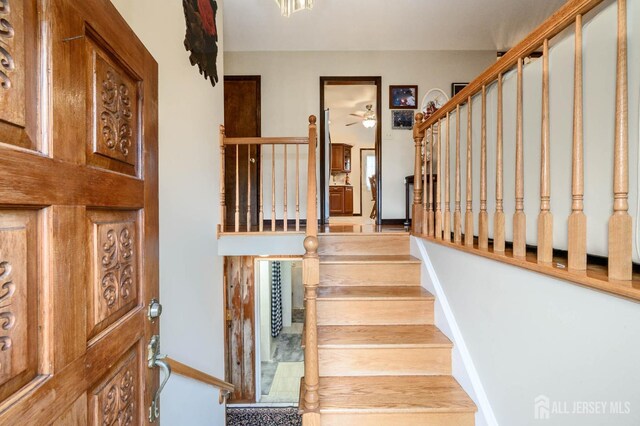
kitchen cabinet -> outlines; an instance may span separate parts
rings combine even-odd
[[[331,144],[331,173],[351,173],[351,153],[352,145],[344,144],[341,143],[337,144]]]
[[[329,197],[330,215],[336,216],[347,215],[353,215],[353,187],[350,185],[333,185],[329,187]]]

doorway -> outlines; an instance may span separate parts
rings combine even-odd
[[[320,131],[320,203],[321,211],[320,220],[322,225],[329,223],[370,223],[381,224],[381,203],[382,125],[380,121],[382,114],[382,86],[381,77],[359,77],[320,77],[320,106],[321,110]],[[375,190],[370,192],[378,198],[375,203],[375,220],[370,218],[371,211],[364,212],[361,197],[360,149],[373,149],[375,164]],[[374,123],[366,119],[375,116]]]
[[[261,137],[261,76],[224,76],[224,94],[225,132],[227,137]],[[240,188],[238,204],[240,211],[245,212],[250,198],[252,227],[258,227],[258,219],[260,162],[260,145],[248,145],[236,147],[232,146],[225,150],[225,188],[235,188],[237,184]],[[225,195],[226,206],[235,206],[235,191],[227,191]],[[234,209],[227,208],[225,223],[234,224]],[[239,179],[237,183],[235,177],[236,163],[236,152],[238,156],[237,168],[244,172],[238,174]],[[239,219],[241,228],[246,226],[246,215],[241,214]],[[248,184],[250,188],[250,196],[247,190]],[[250,173],[246,172],[250,166]]]
[[[256,288],[258,295],[256,319],[258,332],[256,338],[258,375],[256,377],[257,386],[256,401],[262,403],[297,403],[299,399],[300,380],[304,373],[304,352],[302,348],[302,332],[304,320],[304,288],[302,284],[302,260],[259,259],[256,263]]]
[[[297,404],[299,396],[300,380],[304,373],[304,352],[302,348],[302,331],[304,320],[304,287],[302,283],[302,260],[297,257],[285,257],[227,256],[224,261],[225,273],[225,310],[226,314],[225,351],[226,380],[232,383],[235,389],[229,400],[229,404]]]

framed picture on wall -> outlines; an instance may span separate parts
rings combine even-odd
[[[452,83],[451,86],[451,97],[455,96],[458,93],[468,85],[470,83],[466,82],[468,83]]]
[[[392,129],[399,130],[397,129],[406,130],[412,130],[414,123],[414,111],[406,110],[392,110]]]
[[[389,109],[416,109],[417,107],[418,85],[389,85]]]

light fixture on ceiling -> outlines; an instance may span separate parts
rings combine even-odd
[[[293,13],[301,10],[308,9],[312,9],[313,5],[313,0],[275,0],[280,7],[282,16],[289,17]]]
[[[367,111],[364,113],[362,123],[365,128],[373,128],[376,124],[376,116],[372,109],[372,105],[367,105],[366,107]]]

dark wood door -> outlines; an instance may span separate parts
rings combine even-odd
[[[239,185],[239,198],[240,224],[246,228],[247,208],[250,199],[251,209],[251,226],[258,226],[259,181],[260,147],[256,145],[248,146],[228,146],[225,152],[225,180],[227,213],[225,222],[229,227],[234,225],[236,185]],[[260,98],[260,76],[224,76],[224,88],[225,132],[227,137],[261,137]],[[238,157],[238,173],[239,179],[236,183],[236,153]]]
[[[331,172],[343,172],[344,166],[344,145],[332,144],[331,147]]]
[[[57,425],[146,424],[150,400],[157,387],[157,370],[146,367],[146,348],[151,336],[159,333],[158,320],[151,324],[146,315],[147,302],[158,295],[157,69],[157,64],[108,0],[5,0],[0,2],[2,65],[0,95],[0,319],[0,424]]]

